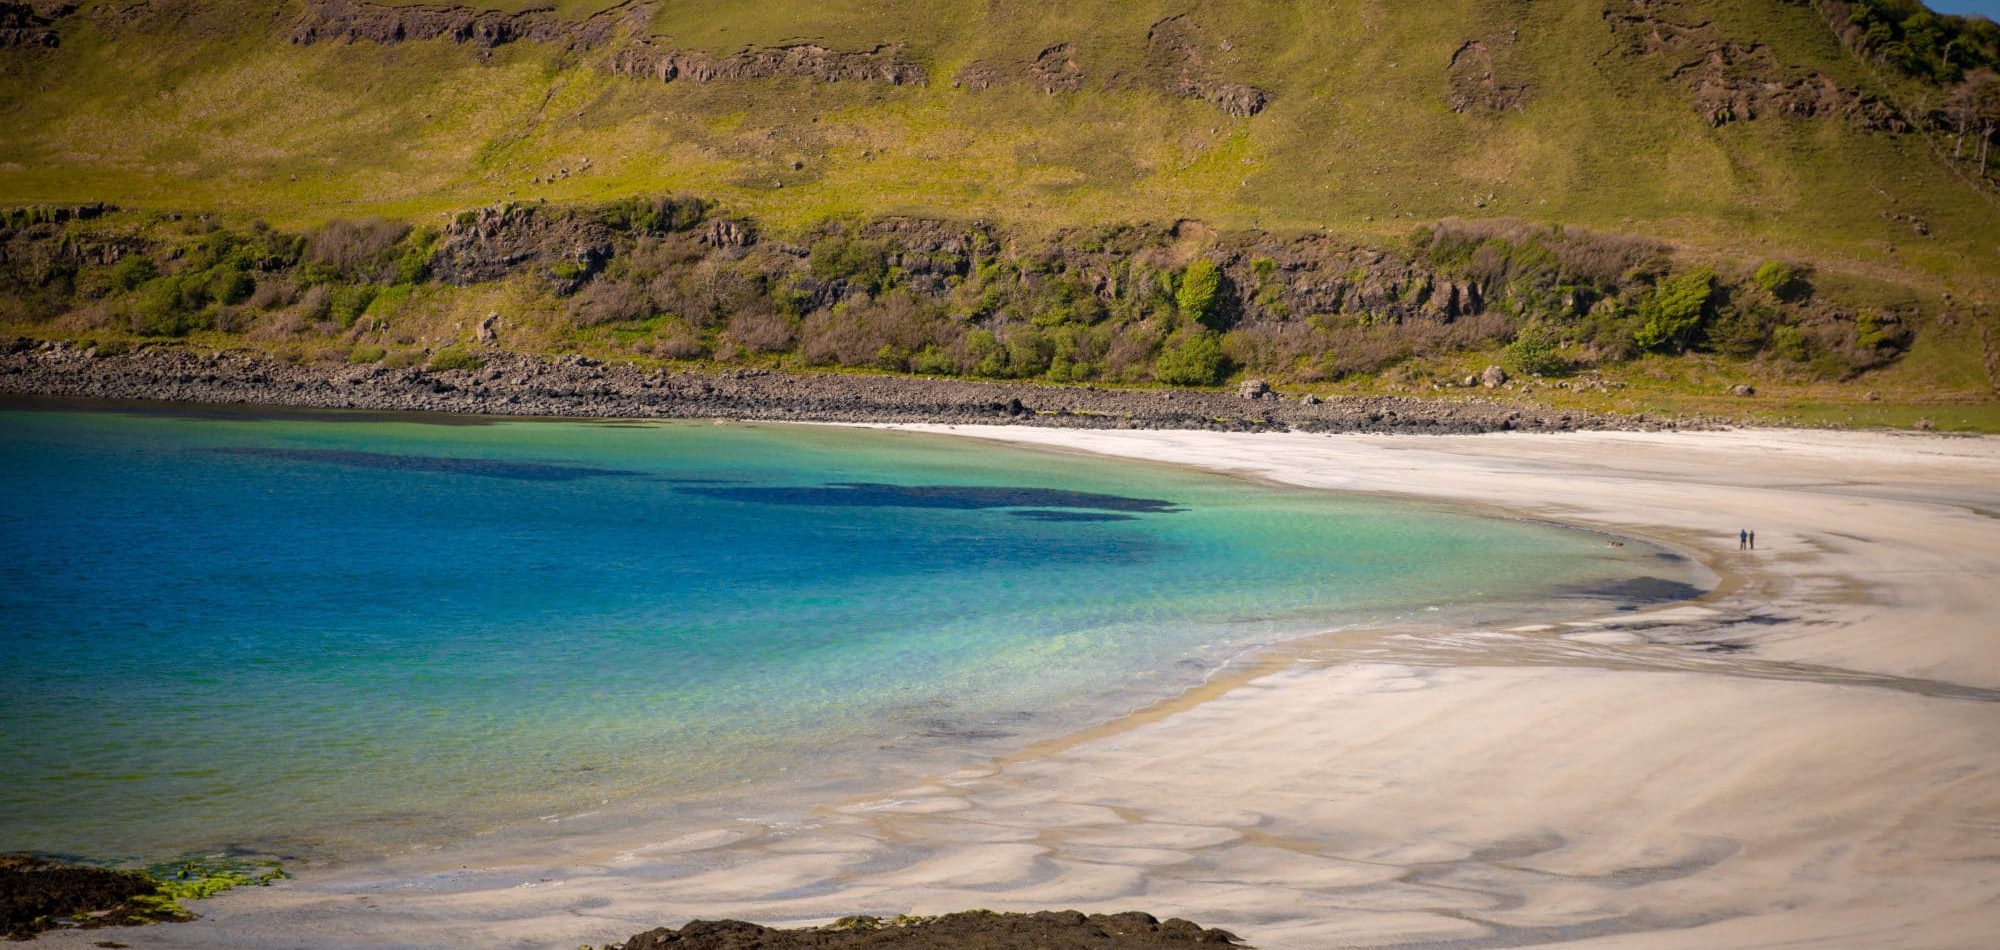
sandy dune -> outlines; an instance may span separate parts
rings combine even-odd
[[[1698,603],[1608,617],[1556,617],[1503,630],[1351,630],[1289,645],[1194,695],[1103,729],[874,799],[831,806],[806,824],[681,830],[649,841],[576,842],[531,863],[461,867],[449,853],[329,872],[208,902],[202,922],[113,934],[132,946],[577,946],[700,915],[801,922],[852,913],[1067,907],[1176,914],[1237,931],[1259,947],[1436,946],[1994,948],[2000,930],[2000,440],[1784,431],[1403,437],[1068,431],[1009,427],[956,432],[1017,443],[1181,463],[1301,485],[1436,498],[1664,540],[1711,563],[1723,587]],[[1737,552],[1736,527],[1756,528],[1759,551]],[[45,937],[55,946],[89,946],[100,933]]]

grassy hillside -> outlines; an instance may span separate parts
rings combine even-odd
[[[1003,0],[762,2],[482,0],[468,8],[573,25],[616,22],[604,41],[550,39],[292,42],[299,24],[325,19],[330,5],[261,0],[89,0],[51,23],[59,45],[0,50],[0,206],[107,201],[126,208],[211,213],[238,229],[257,219],[300,232],[331,220],[388,217],[440,228],[458,211],[508,200],[582,206],[642,194],[699,194],[775,237],[809,244],[831,220],[907,215],[989,224],[1022,241],[1051,239],[1064,229],[1197,220],[1216,233],[1256,230],[1400,247],[1417,225],[1445,218],[1516,219],[1664,239],[1682,260],[1747,270],[1774,258],[1814,267],[1824,287],[1865,286],[1857,303],[1903,305],[1918,332],[1906,356],[1861,383],[1989,399],[1987,308],[2000,300],[2000,196],[1932,133],[1827,111],[1826,103],[1880,102],[1915,121],[1944,89],[1891,68],[1829,27],[1825,4],[1736,0],[1521,0],[1019,3]],[[611,63],[632,42],[709,62],[803,44],[894,59],[922,73],[920,83],[809,77],[654,79],[613,73]],[[1718,56],[1712,79],[1753,99],[1763,88],[1822,89],[1820,115],[1786,114],[1796,101],[1717,123],[1698,81]],[[1221,83],[1267,96],[1256,114],[1237,115],[1202,96]],[[365,14],[439,11],[437,4],[331,5]]]

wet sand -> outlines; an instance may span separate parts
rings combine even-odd
[[[461,866],[454,852],[314,872],[276,887],[235,892],[201,905],[205,920],[175,927],[45,936],[48,945],[82,947],[107,937],[139,947],[577,946],[697,917],[731,916],[771,923],[824,921],[844,914],[1064,908],[1186,916],[1268,948],[1397,947],[1991,947],[2000,914],[2000,440],[1783,431],[1402,437],[966,428],[959,435],[1197,466],[1292,484],[1430,498],[1656,539],[1709,563],[1722,579],[1716,592],[1691,604],[1483,629],[1356,629],[1290,643],[1161,708],[994,763],[785,823],[739,822],[638,841],[550,840],[547,852]],[[1757,529],[1759,551],[1737,551],[1737,527]]]

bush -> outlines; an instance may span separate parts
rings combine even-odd
[[[880,289],[887,277],[889,269],[887,251],[881,242],[849,239],[843,236],[830,236],[814,244],[809,256],[809,266],[813,276],[822,280],[843,280],[872,293]]]
[[[359,221],[332,221],[307,236],[304,250],[306,262],[320,266],[311,276],[334,279],[343,278],[370,281],[381,279],[393,271],[390,253],[412,230],[407,223],[380,220]]]
[[[1813,349],[1809,338],[1798,327],[1786,324],[1777,326],[1770,333],[1770,349],[1781,358],[1795,362],[1806,362],[1811,358]]]
[[[1193,321],[1204,322],[1208,319],[1216,304],[1221,287],[1221,274],[1218,265],[1206,259],[1193,261],[1182,273],[1175,296],[1176,305],[1182,315]]]
[[[146,285],[133,320],[133,329],[141,334],[157,336],[182,336],[194,330],[208,327],[211,323],[204,312],[212,301],[206,282],[180,275],[158,279]]]
[[[950,376],[958,375],[959,369],[957,362],[935,345],[928,345],[920,351],[912,355],[909,360],[910,371],[919,375]]]
[[[111,283],[117,290],[130,292],[157,277],[157,269],[151,259],[141,254],[126,254],[111,268]]]
[[[377,295],[377,288],[365,285],[351,285],[330,288],[327,317],[343,329],[350,327],[359,316],[366,311]]]
[[[227,269],[217,275],[212,285],[212,292],[215,299],[226,305],[233,305],[242,303],[250,298],[257,288],[256,282],[252,275],[241,270]]]
[[[1217,384],[1224,375],[1225,361],[1220,339],[1213,331],[1200,329],[1182,331],[1158,355],[1154,368],[1154,378],[1163,383],[1181,386],[1211,386]]]
[[[1715,351],[1733,358],[1748,359],[1762,351],[1771,341],[1771,326],[1775,322],[1766,311],[1753,308],[1736,308],[1718,316],[1707,331],[1708,342]]]
[[[476,370],[484,365],[484,360],[476,354],[465,349],[457,347],[448,347],[433,354],[428,364],[430,369],[438,371],[461,370]]]
[[[431,270],[430,265],[431,255],[428,247],[413,247],[400,256],[396,262],[396,284],[416,284],[429,278]]]
[[[1780,300],[1788,300],[1796,288],[1799,278],[1798,269],[1779,261],[1768,261],[1761,265],[1753,274],[1753,282],[1771,296]]]
[[[1714,275],[1711,269],[1703,268],[1661,282],[1642,302],[1639,309],[1640,325],[1634,330],[1634,342],[1642,349],[1663,349],[1678,353],[1686,350],[1698,337],[1708,313],[1708,305],[1713,291]]]
[[[1882,316],[1871,311],[1862,311],[1855,316],[1855,323],[1858,345],[1865,349],[1881,349],[1894,346],[1898,341],[1895,331],[1897,327],[1894,321],[1886,321]]]
[[[711,207],[701,199],[678,197],[632,197],[603,206],[595,211],[595,217],[606,226],[619,230],[657,234],[685,231],[699,225]]]
[[[348,353],[347,362],[355,365],[370,364],[379,362],[387,356],[387,350],[381,346],[362,345],[352,348]]]
[[[651,301],[644,289],[634,285],[607,279],[598,279],[586,285],[569,299],[567,306],[570,321],[577,327],[590,327],[643,319],[651,315],[652,309]]]
[[[1546,327],[1534,325],[1522,329],[1506,347],[1507,362],[1518,372],[1531,375],[1550,376],[1563,375],[1571,370],[1571,363],[1561,352],[1555,334]]]
[[[753,352],[766,353],[782,352],[790,347],[794,339],[794,321],[779,313],[761,309],[754,309],[740,312],[731,317],[725,334],[738,345]]]

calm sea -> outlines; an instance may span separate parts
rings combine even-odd
[[[1657,551],[1584,533],[1373,498],[1285,490],[1176,469],[1057,456],[920,434],[786,426],[422,420],[382,416],[86,411],[12,407],[0,415],[0,847],[128,861],[222,848],[339,858],[441,841],[555,815],[641,802],[664,808],[820,780],[824,788],[1005,751],[1185,690],[1234,654],[1279,637],[1448,612],[1472,616],[1550,597],[1578,597],[1664,568]]]

